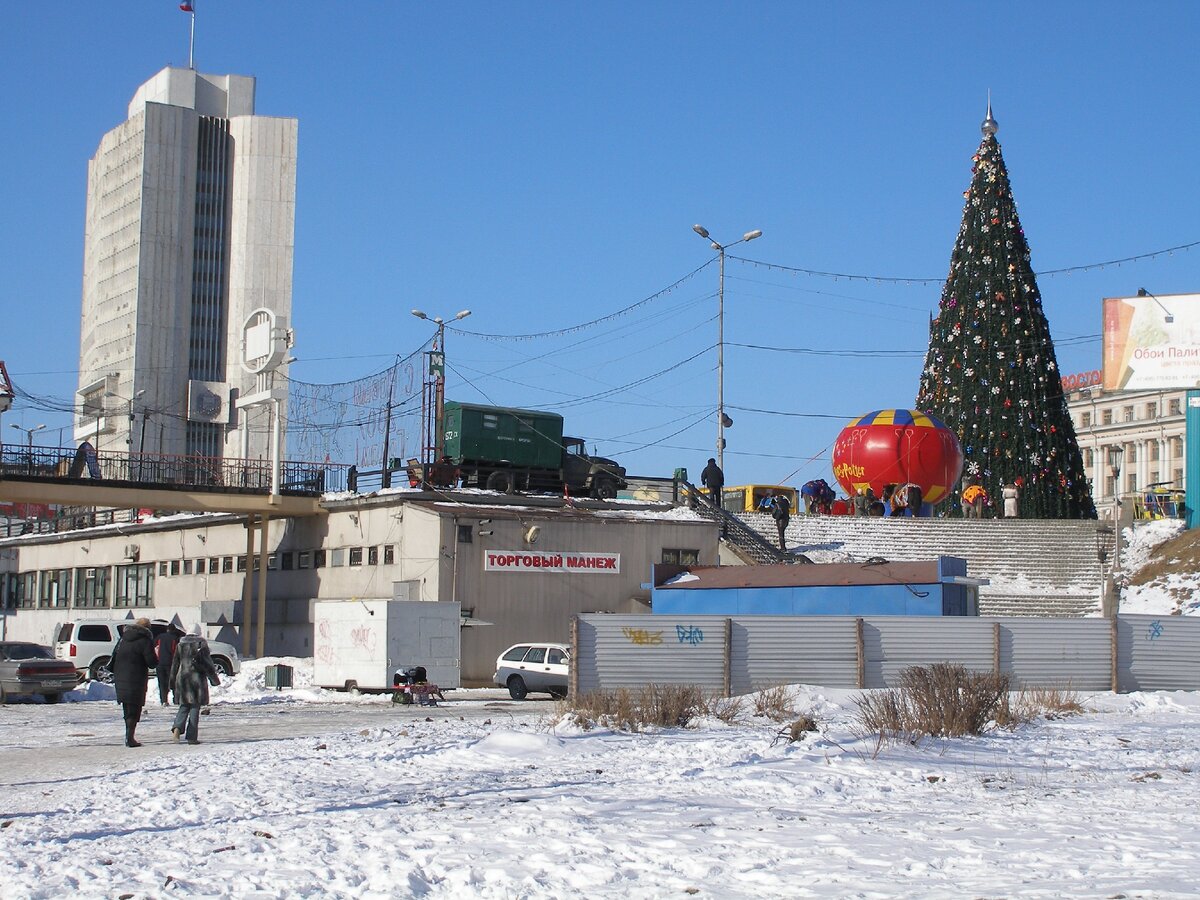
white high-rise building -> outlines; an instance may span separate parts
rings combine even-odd
[[[238,413],[236,399],[255,391],[255,377],[242,368],[242,326],[250,312],[264,306],[286,323],[291,315],[298,120],[255,115],[255,78],[235,75],[205,75],[189,69],[165,68],[138,89],[128,108],[128,119],[105,135],[89,165],[83,280],[76,442],[91,441],[101,450],[210,456],[269,456],[270,429],[265,408]]]

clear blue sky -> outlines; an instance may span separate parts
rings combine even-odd
[[[412,307],[447,316],[470,307],[464,331],[504,336],[566,328],[625,308],[683,277],[714,255],[690,227],[700,222],[724,242],[757,227],[765,236],[730,253],[807,270],[938,279],[932,285],[836,280],[727,263],[726,299],[727,484],[830,478],[829,448],[844,422],[872,409],[913,405],[928,334],[959,223],[988,89],[1036,272],[1100,262],[1199,240],[1196,89],[1200,79],[1199,3],[803,3],[261,3],[197,0],[197,69],[257,76],[258,113],[299,118],[300,148],[293,314],[298,337],[293,377],[312,382],[342,381],[377,371],[427,340],[431,326],[410,316]],[[0,353],[16,383],[32,393],[70,399],[76,383],[86,164],[104,132],[120,122],[135,88],[165,65],[187,65],[188,17],[170,0],[84,4],[7,3],[0,7],[0,109],[7,136],[0,174],[3,320]],[[450,399],[560,409],[568,429],[639,474],[668,475],[681,464],[695,476],[715,449],[717,271],[713,264],[669,294],[614,320],[562,337],[507,342],[452,332],[448,340]],[[1064,374],[1100,367],[1100,299],[1148,289],[1159,295],[1200,291],[1200,248],[1143,262],[1038,279]],[[50,444],[67,417],[18,404],[3,420],[29,426],[45,422]],[[816,350],[828,355],[754,349],[738,345]]]

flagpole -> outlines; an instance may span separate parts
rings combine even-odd
[[[194,60],[194,46],[195,24],[195,15],[194,4],[195,0],[192,1],[190,12],[190,29],[189,52],[189,69],[195,71]]]

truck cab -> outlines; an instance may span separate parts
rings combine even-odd
[[[562,462],[563,468],[563,480],[572,491],[584,491],[598,499],[610,499],[615,498],[618,490],[627,486],[626,470],[612,459],[587,455],[584,439],[565,436],[562,440],[563,452]]]

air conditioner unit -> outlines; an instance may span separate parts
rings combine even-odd
[[[124,557],[132,561],[138,561],[140,554],[140,547],[136,544],[130,544],[125,546]]]

